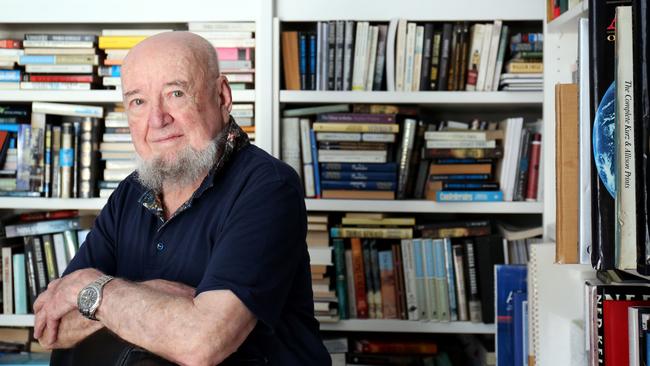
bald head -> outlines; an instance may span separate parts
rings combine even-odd
[[[135,59],[148,59],[154,57],[176,57],[180,61],[189,62],[203,74],[205,80],[213,80],[220,76],[217,53],[213,45],[204,38],[192,33],[183,31],[161,33],[147,38],[131,49],[122,64],[122,73],[128,73],[131,65]]]

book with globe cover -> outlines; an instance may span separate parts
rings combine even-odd
[[[615,71],[615,19],[617,6],[631,5],[631,0],[589,0],[589,38],[591,98],[593,107],[591,112],[593,147],[594,158],[592,162],[592,244],[591,261],[593,267],[600,270],[613,269],[615,265],[615,162],[615,145],[613,125],[615,121]]]
[[[637,208],[636,225],[637,271],[644,275],[650,275],[650,199],[647,188],[650,181],[649,155],[650,121],[650,94],[648,90],[650,83],[650,36],[650,0],[633,0],[632,14],[633,18],[633,53],[634,57],[633,76],[634,85],[638,86],[634,94],[634,129],[641,132],[635,134],[635,149],[637,178],[636,183]]]

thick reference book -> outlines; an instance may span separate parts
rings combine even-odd
[[[515,355],[514,344],[515,346],[514,317],[514,303],[512,300],[515,293],[522,292],[527,292],[527,267],[516,265],[496,265],[495,270],[496,286],[495,290],[496,294],[496,319],[497,327],[496,342],[497,366],[510,366],[516,364],[514,359]]]

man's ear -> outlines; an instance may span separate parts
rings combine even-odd
[[[224,75],[220,75],[216,81],[217,85],[217,98],[219,98],[220,112],[222,116],[223,120],[227,122],[229,119],[230,113],[232,109],[232,93],[227,79]]]

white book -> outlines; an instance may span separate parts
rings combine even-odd
[[[39,40],[23,40],[23,47],[26,48],[34,47],[35,48],[94,48],[94,41],[61,41]]]
[[[512,201],[514,190],[514,183],[517,170],[516,166],[518,162],[518,155],[521,139],[521,133],[523,126],[523,118],[518,117],[516,118],[509,118],[501,123],[503,124],[501,128],[505,130],[506,136],[504,144],[505,152],[501,164],[502,164],[502,168],[500,176],[500,182],[504,197],[504,201]]]
[[[308,247],[308,250],[310,258],[310,265],[333,265],[332,260],[332,247]]]
[[[617,125],[615,130],[616,152],[616,209],[615,213],[616,231],[615,239],[616,257],[616,267],[620,269],[636,269],[636,245],[637,241],[636,232],[636,189],[635,135],[634,112],[634,74],[632,10],[631,6],[617,6],[616,11],[616,93],[616,107]]]
[[[129,169],[121,170],[115,170],[105,169],[104,172],[104,180],[119,181],[123,180],[133,172],[134,171]]]
[[[413,86],[413,80],[415,48],[416,36],[417,28],[416,23],[408,23],[407,28],[406,42],[405,57],[405,63],[403,76],[404,82],[402,91],[411,91]]]
[[[361,133],[347,133],[325,132],[317,132],[316,135],[316,141],[349,141],[356,142],[361,141]]]
[[[322,30],[323,37],[321,41],[321,47],[322,51],[321,60],[322,65],[321,72],[321,82],[322,90],[328,90],[328,78],[329,62],[329,58],[328,49],[330,32],[329,31],[329,22],[323,22],[322,26]]]
[[[422,65],[423,50],[424,36],[424,26],[417,26],[416,29],[415,43],[415,47],[413,63],[413,73],[412,86],[411,91],[420,91],[420,80]]]
[[[498,91],[500,77],[502,70],[505,54],[509,44],[508,39],[508,25],[502,25],[498,51],[497,54],[495,70],[494,69],[493,83],[490,90],[494,91]]]
[[[485,24],[484,27],[481,56],[478,75],[476,89],[477,91],[481,91],[485,90],[485,85],[488,59],[490,44],[491,43],[493,24]]]
[[[20,89],[31,90],[90,90],[90,83],[72,82],[20,82]]]
[[[192,31],[191,33],[198,35],[206,39],[233,39],[231,40],[240,39],[251,39],[254,37],[252,32],[239,31],[235,32],[215,31]]]
[[[86,55],[92,55],[96,53],[95,48],[24,48],[24,55],[58,55],[63,54]],[[0,49],[0,55],[2,55],[2,51],[6,49]]]
[[[105,168],[107,169],[116,170],[135,170],[137,166],[137,164],[135,160],[122,159],[118,160],[115,159],[111,160],[106,160],[105,164]]]
[[[26,54],[26,50],[20,49],[0,49],[0,56],[18,57],[23,55]]]
[[[103,136],[103,141],[108,142],[131,142],[132,140],[131,135],[127,133],[125,134],[108,133],[104,133]]]
[[[396,134],[386,133],[362,133],[361,140],[361,141],[368,142],[386,142],[390,143],[395,142],[396,136]]]
[[[358,22],[355,41],[355,52],[353,72],[352,83],[352,90],[357,91],[363,91],[365,88],[365,81],[367,61],[367,52],[368,42],[369,22]]]
[[[321,59],[322,61],[323,50],[322,46],[323,30],[322,26],[323,22],[317,22],[316,46],[317,47],[316,54],[316,90],[322,90],[322,69],[323,65]]]
[[[209,39],[209,43],[213,46],[219,48],[255,48],[255,39]]]
[[[309,118],[300,118],[300,147],[302,154],[303,177],[306,197],[315,197],[315,183],[313,160],[311,149],[311,134],[310,136],[311,123]]]
[[[414,263],[413,254],[413,248],[412,239],[402,239],[401,242],[402,260],[404,276],[404,288],[405,293],[408,317],[408,320],[419,320],[418,301],[416,289],[416,284]]]
[[[484,24],[478,23],[471,27],[471,39],[469,52],[467,69],[465,90],[470,91],[476,90],[476,84],[478,76],[478,70],[480,63],[484,28]]]
[[[407,28],[407,23],[406,19],[399,19],[397,27],[396,46],[394,51],[395,63],[395,91],[404,91],[404,78],[406,58]]]
[[[25,73],[60,73],[67,74],[74,73],[85,74],[89,74],[93,72],[93,65],[40,65],[33,64],[25,66]]]
[[[58,277],[63,277],[63,274],[71,258],[68,258],[65,246],[65,241],[62,233],[56,233],[52,235],[53,239],[54,248],[55,256],[57,263]]]
[[[399,20],[397,19],[390,19],[387,35],[386,52],[386,79],[387,91],[396,91],[396,80],[395,76],[396,68],[396,56],[395,47],[397,28]]]
[[[589,59],[589,20],[586,18],[580,18],[579,22],[578,39],[579,46],[578,53],[578,78],[579,100],[579,196],[579,232],[580,264],[591,264],[590,252],[592,239],[591,232],[591,163],[592,155],[591,132],[590,98]]]
[[[501,37],[502,21],[500,20],[495,20],[493,26],[489,49],[485,83],[484,90],[489,92],[492,88],[493,82],[495,75],[495,69],[497,60],[500,37]]]
[[[20,82],[0,82],[0,90],[15,90],[20,89]]]
[[[13,314],[13,272],[12,251],[11,247],[2,247],[2,262],[0,268],[2,268],[2,279],[3,287],[2,285],[3,297],[3,314],[8,315]]]
[[[234,32],[241,31],[255,32],[256,28],[256,22],[188,22],[188,31],[232,31]]]
[[[470,149],[479,148],[490,149],[496,147],[496,140],[482,141],[454,141],[432,140],[426,140],[426,149]]]
[[[368,53],[367,60],[368,58],[367,66],[365,89],[367,91],[372,91],[373,87],[375,72],[377,50],[378,36],[378,26],[372,26],[369,30],[369,42]]]
[[[378,151],[372,150],[318,150],[318,154],[319,162],[329,162],[352,163],[385,163],[387,160],[387,152],[379,150]]]
[[[70,116],[90,117],[103,118],[103,107],[71,104],[56,103],[36,102],[32,102],[32,113],[40,113]]]
[[[236,103],[232,104],[232,110],[254,110],[254,104],[250,103]]]
[[[300,139],[300,122],[299,118],[281,118],[282,137],[281,152],[281,159],[293,168],[299,176],[302,176],[302,171],[300,146],[298,142]]]
[[[103,29],[101,35],[104,36],[150,36],[155,35],[161,33],[175,31],[172,29]]]
[[[122,120],[112,120],[106,119],[104,123],[105,125],[105,127],[117,128],[122,127],[128,127],[128,122],[126,119]]]

